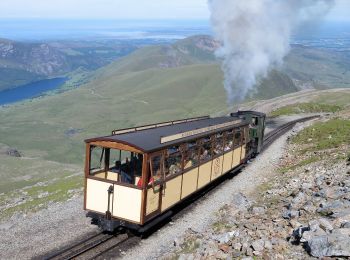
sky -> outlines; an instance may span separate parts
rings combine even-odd
[[[9,18],[22,18],[65,19],[203,19],[205,20],[209,18],[209,13],[206,0],[113,0],[23,0],[0,0],[0,19]],[[346,21],[350,21],[350,0],[336,0],[337,4],[327,17],[328,20]]]

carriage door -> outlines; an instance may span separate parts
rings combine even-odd
[[[161,192],[163,188],[163,173],[162,175],[163,169],[163,156],[162,152],[158,152],[151,155],[150,160],[150,165],[149,178],[147,188],[147,197],[146,216],[147,216],[153,213],[159,213],[160,211],[161,199]]]

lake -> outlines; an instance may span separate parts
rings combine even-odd
[[[60,78],[47,79],[31,83],[17,87],[13,89],[5,90],[0,92],[0,105],[8,104],[32,98],[37,97],[48,91],[57,89],[63,85],[68,78]]]

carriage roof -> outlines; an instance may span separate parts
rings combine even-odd
[[[235,116],[229,116],[225,117],[218,117],[212,118],[208,117],[204,117],[193,119],[182,120],[146,126],[127,129],[115,130],[112,135],[93,138],[85,140],[86,143],[102,141],[119,143],[128,145],[146,153],[162,149],[166,147],[206,136],[215,133],[249,124],[244,120],[246,119]]]

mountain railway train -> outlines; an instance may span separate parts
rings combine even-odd
[[[172,214],[171,209],[193,195],[208,186],[215,180],[229,173],[238,169],[250,159],[260,152],[262,148],[265,126],[265,114],[253,111],[239,111],[228,116],[212,118],[208,116],[167,122],[113,131],[112,135],[94,138],[85,140],[86,147],[84,208],[87,212],[87,217],[92,217],[92,223],[97,225],[104,230],[111,232],[120,227],[136,230],[142,232]]]

